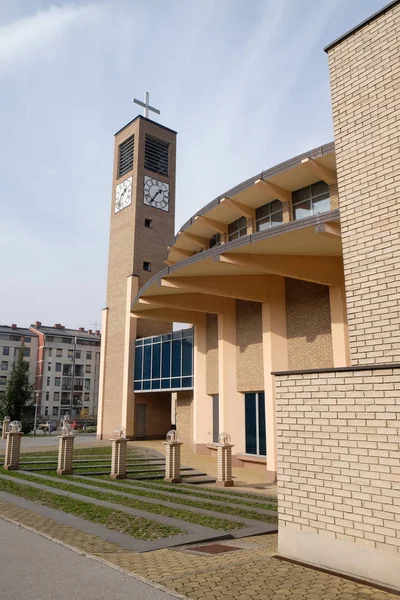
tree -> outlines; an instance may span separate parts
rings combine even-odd
[[[0,411],[3,417],[7,415],[13,420],[21,420],[23,410],[32,399],[33,387],[29,381],[29,363],[24,360],[24,346],[22,346],[19,355],[18,360],[13,363],[13,368],[9,379],[7,385],[5,394],[1,401]]]
[[[89,415],[89,410],[86,408],[82,408],[80,411],[80,417],[83,418],[87,418]]]

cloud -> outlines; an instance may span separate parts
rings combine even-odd
[[[100,3],[80,6],[67,5],[61,6],[53,6],[46,10],[38,12],[34,15],[30,16],[0,27],[0,69],[7,70],[15,67],[18,62],[35,52],[47,48],[53,40],[57,40],[68,28],[77,23],[82,24],[92,21],[94,17],[102,13],[104,5]]]

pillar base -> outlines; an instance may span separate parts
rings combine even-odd
[[[230,480],[226,481],[216,481],[216,486],[219,487],[232,487],[234,486],[234,482],[233,480]]]
[[[114,473],[109,475],[111,480],[116,480],[127,479],[127,474],[125,473]]]
[[[5,465],[3,466],[4,470],[8,471],[9,470],[19,470],[20,468],[19,464],[17,465]]]
[[[72,475],[73,473],[73,469],[57,469],[56,471],[57,475],[63,476],[64,475]]]
[[[182,483],[182,478],[180,477],[169,478],[165,477],[164,480],[164,482],[175,483]]]

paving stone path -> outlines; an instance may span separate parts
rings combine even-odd
[[[275,556],[277,551],[277,536],[272,534],[221,542],[241,549],[226,554],[204,555],[193,551],[193,546],[176,549],[162,549],[145,553],[134,552],[92,534],[15,504],[15,496],[11,502],[0,501],[0,515],[4,518],[20,524],[86,553],[93,555],[127,572],[134,573],[194,600],[364,600],[399,600],[399,595],[334,575],[280,560]]]

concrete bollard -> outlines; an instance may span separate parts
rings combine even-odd
[[[233,445],[230,444],[230,435],[222,432],[219,436],[219,442],[217,445],[217,462],[218,472],[216,485],[222,487],[232,487],[234,484],[232,477],[232,449]]]
[[[64,435],[58,436],[59,441],[58,458],[57,475],[73,475],[73,454],[74,436],[69,434]]]
[[[2,439],[7,439],[7,434],[9,430],[10,418],[9,416],[5,416],[3,420],[2,427]]]
[[[6,439],[6,448],[5,452],[4,469],[7,470],[19,470],[21,440],[23,433],[20,431],[8,431]]]
[[[123,479],[127,478],[126,468],[127,458],[127,442],[125,430],[122,427],[115,430],[115,438],[111,439],[112,445],[111,470],[110,478],[115,480],[118,479]]]
[[[180,448],[182,444],[178,440],[177,432],[174,430],[172,430],[167,433],[167,441],[163,443],[166,447],[166,455],[165,476],[164,481],[172,483],[181,483],[182,479],[180,475]]]

